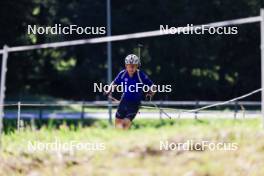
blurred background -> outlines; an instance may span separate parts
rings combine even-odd
[[[238,35],[171,35],[132,40],[112,42],[113,73],[113,79],[124,66],[123,62],[126,55],[137,52],[137,44],[142,42],[142,69],[146,71],[156,84],[172,84],[173,91],[169,93],[159,93],[154,99],[159,100],[225,100],[248,92],[261,87],[260,82],[260,28],[259,23],[238,26]],[[106,43],[66,47],[55,49],[44,49],[31,51],[11,53],[8,61],[7,84],[7,101],[54,99],[79,100],[89,101],[96,100],[107,100],[102,94],[93,92],[93,82],[100,82],[107,83],[107,56]],[[130,1],[112,0],[111,5],[112,15],[112,35],[124,34],[154,30],[158,30],[160,25],[179,26],[186,26],[186,24],[202,24],[259,15],[263,1],[257,0],[242,0],[238,2],[234,0],[227,1],[211,0],[179,0],[175,1],[169,0],[144,0]],[[10,47],[14,46],[36,44],[99,37],[103,35],[27,35],[27,25],[50,26],[56,24],[69,25],[74,24],[80,26],[106,26],[106,1],[78,0],[65,1],[51,0],[1,0],[0,5],[0,46],[6,44]],[[261,96],[257,95],[246,99],[259,101]]]
[[[139,43],[143,45],[141,52],[142,68],[156,84],[172,84],[172,93],[159,93],[154,97],[154,101],[144,102],[129,131],[114,130],[112,123],[117,103],[110,104],[102,93],[93,93],[93,83],[108,83],[107,43],[92,44],[55,48],[41,49],[19,52],[8,52],[5,105],[1,106],[2,96],[0,98],[0,175],[26,175],[30,176],[47,175],[122,175],[164,175],[169,176],[182,175],[189,176],[264,175],[263,161],[264,155],[264,134],[261,127],[260,99],[261,77],[260,25],[259,22],[239,25],[237,35],[169,35],[112,42],[112,80],[124,66],[124,58],[131,53],[137,54]],[[260,9],[264,7],[264,0],[111,0],[112,35],[117,35],[157,30],[163,25],[177,27],[192,24],[196,25],[228,20],[258,16],[260,15]],[[0,0],[0,50],[5,44],[10,47],[102,37],[107,35],[27,35],[27,25],[50,26],[61,23],[63,26],[76,25],[84,27],[91,26],[107,26],[107,0]],[[87,150],[52,150],[33,152],[28,149],[29,141],[39,141],[41,146],[58,140],[62,144],[72,144],[72,140],[88,144],[85,142],[104,142],[106,147],[105,151]],[[203,141],[227,143],[225,144],[238,143],[238,151],[200,149]],[[240,96],[257,89],[259,93],[237,101],[229,102],[223,106],[218,106],[198,112],[192,110]],[[177,150],[160,150],[160,141],[165,141],[181,148]],[[182,149],[181,143],[191,140],[195,141],[188,150]],[[198,149],[193,150],[198,143]],[[171,115],[170,120],[166,114]]]

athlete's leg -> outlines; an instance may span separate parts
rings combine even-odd
[[[133,122],[129,119],[131,118],[124,118],[123,123],[124,124],[123,128],[125,129],[129,129],[131,127],[132,123]]]
[[[115,118],[115,128],[122,129],[124,128],[124,120],[119,118]]]
[[[130,103],[132,104],[129,104],[127,111],[128,112],[123,121],[124,121],[124,129],[129,129],[131,127],[133,119],[136,117],[137,113],[138,113],[139,107],[140,104],[136,103],[136,104],[134,103]]]
[[[124,118],[126,115],[126,108],[127,110],[126,106],[126,102],[121,100],[121,101],[119,105],[116,113],[115,124],[115,128],[122,129],[124,128]]]

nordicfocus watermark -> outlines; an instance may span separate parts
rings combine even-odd
[[[53,26],[47,26],[29,25],[27,27],[27,33],[28,35],[33,34],[41,34],[39,35],[46,34],[58,35],[62,34],[67,35],[76,34],[80,35],[85,34],[90,35],[94,35],[99,34],[97,35],[102,35],[106,34],[106,27],[102,26],[96,27],[98,26],[92,26],[84,27],[76,25],[63,26],[62,24],[56,24]]]
[[[238,34],[238,27],[234,26],[226,26],[216,27],[207,25],[195,26],[192,24],[187,24],[186,26],[182,27],[171,27],[168,25],[160,25],[160,33],[163,34],[195,34],[199,35],[208,34],[212,35],[216,34],[221,35],[234,35]]]
[[[237,143],[225,142],[219,142],[203,140],[204,141],[188,140],[184,142],[179,142],[175,143],[175,142],[164,141],[160,141],[160,150],[182,151],[202,151],[206,150],[213,151],[234,151],[238,149],[238,145]]]
[[[31,152],[37,152],[35,151],[46,152],[64,152],[83,151],[102,151],[106,149],[105,144],[101,142],[82,142],[73,140],[68,142],[62,142],[60,139],[56,138],[55,139],[55,140],[51,142],[32,141],[28,141],[27,150]]]
[[[114,91],[123,93],[126,92],[142,92],[142,91],[146,93],[151,91],[152,92],[164,92],[169,93],[167,92],[172,92],[172,86],[170,85],[155,85],[149,86],[142,83],[137,83],[134,85],[128,85],[127,82],[123,83],[123,82],[119,85],[113,85],[115,86],[109,85],[105,85],[101,83],[94,83],[93,86],[93,92],[114,92]]]

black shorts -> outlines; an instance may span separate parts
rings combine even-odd
[[[121,100],[121,101],[118,107],[116,114],[116,118],[122,119],[127,118],[131,120],[132,121],[135,117],[138,112],[140,104],[140,102],[132,102],[124,100]]]

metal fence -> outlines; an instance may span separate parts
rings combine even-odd
[[[4,105],[6,108],[10,107],[14,110],[6,110],[4,118],[8,119],[17,118],[27,118],[44,119],[48,118],[59,119],[64,118],[77,119],[81,119],[85,118],[85,114],[95,114],[99,112],[86,112],[85,110],[88,108],[105,108],[109,106],[115,106],[119,105],[114,103],[109,105],[108,101],[82,101],[84,102],[78,101],[79,102],[73,101],[60,101],[58,102],[43,102],[39,103],[33,102],[8,102]],[[142,103],[144,107],[156,109],[152,104],[153,103],[162,108],[170,110],[170,113],[176,113],[182,110],[195,109],[205,106],[213,104],[221,103],[221,101],[153,101],[152,103],[144,101]],[[223,108],[228,109],[233,112],[235,118],[239,111],[259,111],[261,106],[261,102],[253,101],[236,101],[225,104]],[[65,112],[64,113],[65,109],[58,109],[64,107],[68,107],[71,106],[78,106],[78,109],[73,112]],[[58,108],[57,112],[58,111],[62,111],[59,113],[51,113],[53,112],[48,113],[48,108],[54,108],[54,109]],[[35,113],[31,112],[25,112],[25,109],[29,109],[29,108],[33,109]],[[213,111],[222,111],[216,107],[211,109],[213,113]],[[192,112],[196,116],[200,112]]]
[[[119,104],[115,103],[108,104],[110,103],[107,101],[59,101],[55,102],[8,102],[4,105],[6,110],[4,114],[5,119],[17,119],[17,129],[19,130],[23,125],[26,119],[32,120],[39,119],[39,120],[46,119],[71,119],[75,120],[92,119],[108,119],[109,115],[107,111],[107,107],[112,106],[116,107]],[[195,109],[209,105],[215,104],[222,103],[222,101],[155,101],[149,102],[143,101],[142,103],[143,107],[154,109],[154,111],[148,112],[144,112],[140,113],[142,117],[149,118],[163,118],[164,114],[160,111],[165,110],[170,114],[174,114],[176,118],[180,118],[180,114],[184,110]],[[235,101],[224,104],[225,106],[210,108],[212,109],[188,113],[188,116],[181,116],[182,117],[187,118],[185,117],[197,119],[198,115],[204,116],[206,115],[210,117],[214,114],[223,114],[224,110],[228,109],[229,116],[230,112],[235,120],[237,117],[238,113],[242,113],[243,118],[250,114],[254,113],[256,115],[261,116],[261,102],[253,101]],[[72,112],[67,109],[62,109],[65,107],[69,107],[73,107],[77,106],[78,108]],[[98,112],[100,107],[106,111],[104,112]],[[93,108],[94,112],[88,111],[85,110]],[[54,112],[49,109],[52,108],[59,112]],[[157,106],[161,108],[154,108],[153,103]]]

